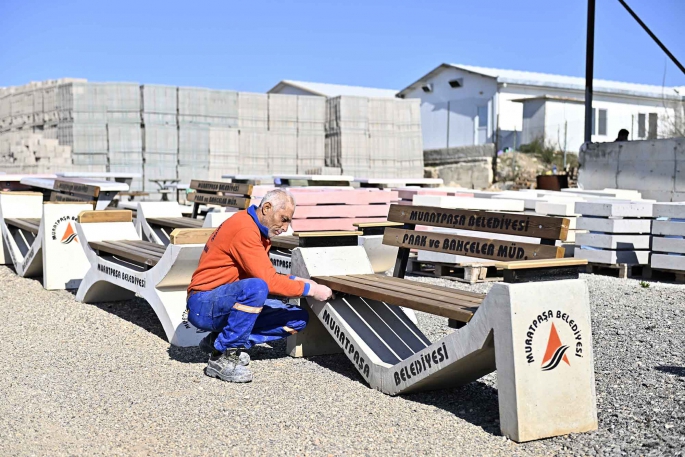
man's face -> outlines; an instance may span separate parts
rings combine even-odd
[[[295,207],[291,203],[287,203],[283,208],[276,209],[268,202],[266,202],[259,211],[259,218],[261,224],[268,228],[268,239],[286,232],[292,219]]]

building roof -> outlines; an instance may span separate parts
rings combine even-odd
[[[416,85],[429,79],[436,74],[448,68],[453,68],[496,79],[498,83],[556,88],[561,89],[585,91],[585,78],[524,71],[489,68],[468,65],[444,63],[437,67],[429,73],[398,93],[403,96],[407,91],[413,89]],[[666,86],[659,86],[594,79],[593,84],[593,92],[643,97],[660,98],[669,98],[682,99],[684,95],[683,91],[677,92],[674,87]]]
[[[287,80],[282,80],[278,84],[268,91],[268,93],[276,93],[285,86],[290,86],[295,87],[319,96],[334,97],[343,95],[350,96],[393,98],[397,95],[397,90],[391,89],[369,88],[367,87],[308,82]]]

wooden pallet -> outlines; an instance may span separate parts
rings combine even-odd
[[[650,267],[646,267],[643,272],[643,278],[646,279],[658,281],[666,281],[673,282],[681,284],[685,283],[685,271],[679,270],[655,269]]]
[[[498,270],[494,264],[484,264],[480,263],[466,264],[450,264],[435,262],[420,262],[416,258],[408,260],[407,273],[414,275],[432,277],[446,279],[473,284],[477,283],[497,281],[502,281],[503,277],[502,270]]]
[[[641,279],[646,269],[650,269],[648,265],[634,265],[622,263],[623,264],[612,264],[588,263],[586,272],[589,274],[594,274],[617,277],[620,279],[632,278],[630,279]]]

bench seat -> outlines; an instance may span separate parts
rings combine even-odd
[[[6,218],[5,220],[6,224],[22,229],[34,234],[37,234],[39,230],[41,219],[39,218]]]
[[[137,240],[132,241],[106,241],[90,242],[89,245],[94,250],[113,255],[119,258],[129,260],[151,266],[156,265],[161,259],[167,247],[148,242]]]
[[[438,286],[381,275],[345,275],[343,276],[319,276],[312,279],[319,283],[327,286],[336,292],[354,295],[445,317],[462,322],[468,322],[472,317],[485,297],[486,295]]]
[[[283,249],[287,249],[291,250],[297,248],[299,245],[299,237],[291,235],[282,235],[271,238],[272,247],[277,248]]]
[[[188,217],[167,217],[165,218],[148,218],[147,220],[149,224],[154,225],[171,228],[202,228],[204,222],[203,220],[187,218]]]

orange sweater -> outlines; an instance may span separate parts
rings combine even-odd
[[[268,285],[269,293],[287,297],[302,296],[305,290],[305,282],[293,280],[276,272],[268,256],[268,252],[271,246],[270,240],[262,235],[259,228],[248,211],[241,211],[224,222],[216,229],[207,242],[201,255],[198,267],[194,273],[188,290],[204,291],[211,290],[222,285],[244,279],[253,278],[263,279]]]

